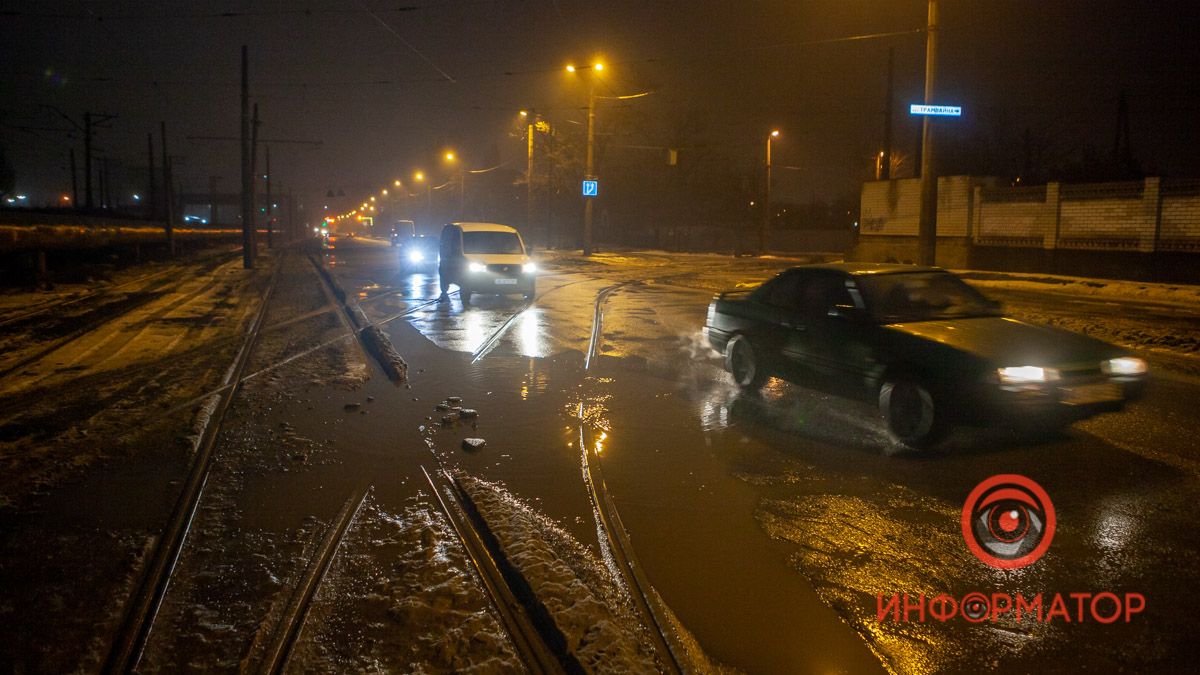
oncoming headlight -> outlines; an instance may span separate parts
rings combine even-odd
[[[1048,382],[1059,379],[1059,372],[1053,369],[1034,366],[1016,366],[1000,368],[997,371],[1000,381],[1005,384],[1024,384]]]
[[[1104,361],[1101,365],[1101,369],[1105,374],[1123,376],[1144,375],[1147,371],[1147,364],[1143,359],[1135,357],[1120,357]]]
[[[471,272],[477,273],[486,271],[486,265],[478,262],[470,262],[468,265],[468,270]]]
[[[420,251],[413,251],[408,254],[408,258],[410,262],[417,263],[422,262],[424,259],[423,253]]]
[[[528,262],[522,265],[522,272],[526,274],[534,274],[537,270],[535,263],[531,262]]]

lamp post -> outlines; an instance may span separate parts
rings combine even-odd
[[[527,129],[527,165],[526,180],[527,184],[526,215],[526,226],[532,229],[533,213],[533,185],[532,181],[534,165],[534,128],[536,113],[531,110],[521,110],[519,113],[526,123]]]
[[[595,88],[598,75],[604,68],[603,63],[597,62],[591,66],[592,75],[589,80],[587,142],[585,178],[589,180],[595,180],[594,169],[595,99],[596,101]],[[590,256],[593,251],[593,205],[594,197],[585,198],[583,256]],[[566,67],[567,72],[575,73],[578,69],[571,64]]]
[[[765,168],[764,210],[759,232],[759,251],[760,255],[765,253],[771,215],[771,174],[772,164],[771,157],[772,141],[780,135],[779,130],[772,130],[768,135],[766,141]]]
[[[423,171],[416,171],[414,174],[414,181],[418,183],[425,183],[427,190],[427,226],[432,226],[432,183],[427,177]]]
[[[937,187],[934,163],[933,121],[929,115],[923,118],[922,133],[920,183],[920,199],[918,229],[918,263],[922,265],[934,265],[936,258],[936,215]],[[928,15],[924,101],[925,105],[932,105],[934,101],[936,66],[938,12],[937,0],[928,0]]]

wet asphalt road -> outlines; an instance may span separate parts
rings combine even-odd
[[[416,491],[428,436],[440,458],[482,478],[499,480],[593,549],[598,539],[580,472],[578,412],[603,461],[603,472],[642,564],[655,589],[714,660],[751,672],[965,672],[1001,668],[1018,671],[1190,671],[1190,597],[1200,589],[1200,532],[1194,515],[1200,494],[1200,417],[1194,412],[1200,381],[1186,375],[1159,374],[1146,396],[1123,413],[1088,420],[1053,438],[1027,437],[1005,429],[959,431],[937,452],[916,456],[891,445],[871,409],[772,380],[757,397],[738,393],[698,334],[712,289],[761,280],[792,262],[668,255],[602,256],[594,263],[560,256],[545,260],[535,302],[528,306],[517,297],[429,303],[438,294],[436,273],[400,274],[393,249],[381,241],[337,241],[326,257],[342,284],[385,329],[410,365],[411,390],[373,378],[365,393],[376,396],[375,414],[346,419],[335,436],[352,464],[375,480],[383,500]],[[972,591],[1026,595],[1083,592],[1143,593],[1147,609],[1127,624],[933,621],[902,624],[876,620],[876,596],[897,593],[961,596]],[[1058,529],[1048,555],[1023,571],[986,568],[966,550],[958,524],[963,502],[975,484],[999,472],[1027,475],[1046,489],[1058,513]],[[481,413],[477,428],[422,434],[437,401],[455,394]],[[603,292],[601,335],[592,362],[585,366],[597,295]],[[470,455],[458,448],[464,434],[486,437],[487,449]]]

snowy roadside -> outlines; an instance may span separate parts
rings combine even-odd
[[[1181,284],[1164,284],[1031,274],[959,271],[965,280],[1005,303],[1006,314],[1030,323],[1053,326],[1092,336],[1131,349],[1140,351],[1162,369],[1193,374],[1200,374],[1200,286]]]

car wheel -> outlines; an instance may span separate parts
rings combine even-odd
[[[473,295],[471,291],[460,287],[460,297],[464,306],[469,304]]]
[[[917,449],[924,449],[933,446],[943,438],[947,429],[935,398],[928,388],[915,382],[906,380],[894,380],[884,384],[880,391],[879,400],[880,409],[889,431],[896,440],[907,446]]]
[[[767,378],[766,374],[752,344],[746,336],[738,335],[730,340],[726,348],[726,370],[731,373],[736,384],[743,389],[753,391],[761,388]]]

